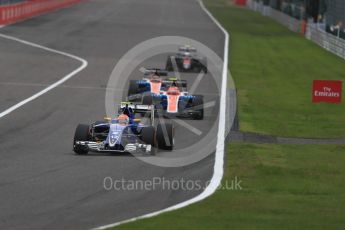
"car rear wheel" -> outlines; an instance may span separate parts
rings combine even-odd
[[[128,96],[134,95],[138,93],[138,90],[139,88],[136,80],[130,80],[129,85]]]
[[[158,124],[157,129],[156,136],[158,147],[159,148],[165,150],[173,150],[174,144],[174,129],[172,124],[166,123],[168,124]]]
[[[144,94],[142,98],[142,104],[145,105],[152,105],[153,103],[153,98],[151,94]]]
[[[155,131],[154,127],[144,127],[141,132],[141,139],[145,144],[150,145],[151,145],[151,154],[154,154],[155,152]]]
[[[83,145],[80,145],[76,144],[76,142],[81,141],[88,141],[90,140],[89,129],[89,125],[81,124],[79,124],[76,129],[74,137],[73,148],[74,152],[79,155],[84,155],[88,153],[88,147]]]
[[[171,59],[171,56],[168,56],[166,64],[166,71],[172,72],[173,71],[174,71]]]
[[[199,114],[196,114],[194,117],[195,120],[202,120],[204,117],[204,111],[203,104],[204,104],[203,100],[203,96],[199,95],[196,95],[192,103],[192,105],[194,109],[194,110],[199,112]]]
[[[205,59],[201,62],[203,69],[202,67],[202,72],[203,70],[206,75],[208,72],[207,64],[207,60]]]

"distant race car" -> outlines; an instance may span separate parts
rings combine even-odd
[[[148,92],[155,94],[160,94],[165,91],[171,86],[176,86],[182,91],[186,91],[187,85],[187,80],[179,80],[173,77],[163,77],[168,75],[167,71],[159,69],[146,69],[145,72],[146,77],[141,80],[132,80],[129,82],[128,99],[131,101],[135,101],[135,99],[142,99],[140,94]]]
[[[174,130],[173,125],[169,123],[159,124],[155,127],[154,116],[154,107],[151,105],[141,105],[128,102],[123,102],[119,108],[120,114],[116,119],[105,118],[105,121],[98,121],[90,125],[79,124],[76,129],[73,144],[73,149],[76,154],[87,154],[89,151],[94,152],[122,152],[154,154],[156,149],[156,148],[168,150],[173,150],[174,144]],[[144,115],[146,117],[135,118],[137,114]],[[146,118],[147,125],[141,122]]]
[[[179,52],[173,55],[169,55],[166,62],[166,70],[169,71],[174,71],[175,65],[173,61],[175,61],[177,69],[176,71],[189,72],[199,72],[204,71],[202,72],[206,73],[208,72],[207,65],[207,60],[205,57],[201,57],[197,55],[197,50],[193,47],[187,45],[179,48]]]
[[[180,91],[179,87],[172,85],[166,90],[168,91],[163,91],[159,94],[150,93],[146,93],[142,94],[142,104],[147,105],[154,105],[155,112],[166,117],[170,117],[189,118],[197,120],[202,120],[204,116],[204,104],[202,95],[191,95],[187,92]]]

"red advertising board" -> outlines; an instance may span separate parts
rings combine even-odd
[[[245,6],[247,2],[247,0],[236,0],[235,3],[235,4]]]
[[[14,4],[0,5],[0,25],[5,25],[20,21],[25,19],[45,13],[69,6],[78,3],[83,0],[30,0]]]
[[[341,103],[342,95],[342,81],[336,80],[314,80],[313,83],[313,92],[312,99],[313,103],[325,102],[330,103]]]

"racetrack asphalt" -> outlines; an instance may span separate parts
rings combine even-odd
[[[103,188],[103,181],[105,177],[130,180],[152,180],[155,176],[169,180],[180,179],[198,181],[204,184],[212,177],[214,163],[214,154],[192,165],[176,168],[167,168],[150,165],[128,155],[93,154],[86,156],[77,156],[72,153],[72,142],[75,128],[78,123],[90,123],[105,116],[105,89],[110,75],[118,60],[131,48],[141,42],[154,37],[167,35],[188,37],[199,41],[212,49],[221,57],[223,56],[224,35],[202,10],[197,1],[191,0],[90,0],[74,6],[2,28],[1,33],[76,55],[87,60],[89,64],[86,69],[58,87],[0,119],[0,197],[1,201],[0,222],[0,229],[89,229],[162,209],[196,196],[202,190],[164,190],[160,188],[153,190],[132,190],[108,191]],[[0,107],[2,111],[55,82],[79,66],[78,62],[69,58],[25,45],[8,39],[0,38]],[[206,101],[218,100],[216,85],[220,82],[222,76],[217,76],[214,80],[206,76],[197,89],[196,93],[206,94]],[[176,146],[181,149],[196,142],[201,139],[180,126],[176,127]],[[217,102],[215,107],[208,110],[204,121],[186,121],[206,133],[217,118]],[[154,57],[148,62],[164,68],[165,61],[158,57]],[[192,83],[195,76],[183,75]],[[141,77],[134,74],[133,78]]]

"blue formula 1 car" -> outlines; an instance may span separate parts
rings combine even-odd
[[[187,80],[179,80],[173,77],[162,77],[167,76],[168,72],[164,70],[158,69],[145,69],[145,77],[141,80],[130,80],[129,84],[128,97],[129,101],[135,101],[135,99],[141,99],[141,95],[137,95],[147,92],[150,92],[154,94],[159,94],[162,92],[167,90],[170,86],[174,86],[178,87],[182,91],[186,91],[187,87]]]
[[[170,117],[189,118],[197,120],[202,120],[204,116],[204,110],[203,95],[191,95],[186,92],[181,92],[178,87],[174,86],[170,86],[167,91],[163,91],[159,94],[150,93],[146,93],[142,94],[142,104],[147,105],[155,105],[155,112],[166,117]]]
[[[154,154],[157,148],[168,150],[172,150],[174,145],[174,130],[173,125],[169,123],[159,124],[155,127],[154,116],[154,110],[152,105],[142,105],[126,102],[121,104],[120,108],[121,114],[115,119],[111,119],[107,118],[103,121],[98,121],[90,125],[79,124],[76,129],[73,144],[73,149],[76,154],[87,154],[89,151],[94,152],[120,152],[139,153]],[[145,117],[135,118],[137,114],[145,114]],[[146,119],[146,124],[141,121]]]

